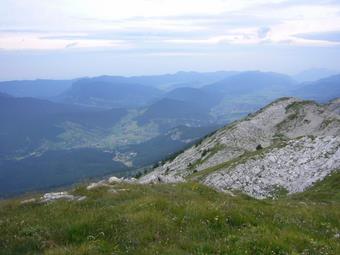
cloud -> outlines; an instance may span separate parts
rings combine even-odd
[[[99,0],[95,1],[87,0],[70,0],[51,1],[33,0],[29,1],[9,0],[3,0],[2,7],[0,11],[0,47],[7,50],[72,49],[102,48],[131,49],[141,50],[152,47],[157,51],[164,52],[172,48],[176,50],[180,47],[184,48],[190,45],[213,47],[218,47],[222,45],[262,45],[266,43],[306,46],[330,46],[337,45],[338,39],[337,35],[324,35],[330,31],[340,31],[340,5],[338,1],[308,0],[297,1],[289,0],[242,0],[238,1],[224,0],[161,0]],[[6,16],[5,10],[12,13]]]
[[[71,48],[75,47],[80,43],[76,42],[72,42],[74,43],[70,43],[65,46],[65,48]]]
[[[317,40],[333,42],[339,42],[340,44],[340,31],[334,31],[330,32],[313,33],[303,34],[299,34],[295,35],[295,37],[310,40]]]
[[[271,29],[268,27],[261,27],[260,29],[259,27],[257,34],[258,32],[258,37],[262,39],[266,38]]]
[[[81,39],[76,41],[67,39],[63,39],[62,37],[53,39],[44,37],[45,33],[41,34],[42,33],[2,33],[2,36],[0,36],[0,48],[7,50],[51,50],[74,49],[104,48],[115,48],[124,49],[132,47],[129,43],[122,40],[97,40]]]

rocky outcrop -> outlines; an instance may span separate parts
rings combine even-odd
[[[332,111],[340,115],[340,98],[337,98],[333,100],[328,103],[327,106],[328,110]]]
[[[82,201],[86,199],[86,196],[78,196],[68,193],[70,192],[64,191],[60,191],[62,192],[54,192],[46,193],[42,196],[38,198],[31,198],[24,200],[23,200],[19,203],[23,205],[25,204],[38,203],[46,203],[53,202],[58,200],[77,201]],[[93,190],[104,187],[108,188],[108,192],[112,194],[117,194],[118,192],[127,191],[127,189],[116,189],[114,185],[117,184],[122,183],[126,183],[130,184],[137,183],[137,179],[133,178],[120,178],[113,176],[112,177],[96,182],[91,183],[85,188],[88,190]]]
[[[183,177],[174,175],[160,174],[150,174],[145,177],[146,178],[141,178],[139,181],[139,183],[144,184],[148,184],[165,183],[176,183],[185,182],[185,180]]]
[[[102,187],[112,187],[104,180],[101,181],[92,183],[91,183],[85,188],[88,190],[90,190]]]
[[[84,196],[77,196],[67,193],[69,192],[63,191],[61,192],[54,192],[46,193],[42,196],[38,198],[32,198],[21,201],[20,204],[42,203],[46,203],[53,202],[59,200],[78,201],[82,201],[86,199],[86,197]]]
[[[112,185],[120,183],[130,183],[128,184],[136,183],[137,181],[137,179],[133,178],[119,178],[115,176],[110,177],[110,178],[102,180],[98,182],[94,182],[89,184],[86,188],[87,190],[98,189],[96,188],[106,187],[110,188],[114,187]]]
[[[81,201],[85,199],[87,197],[80,196],[76,196],[72,195],[67,192],[53,192],[51,193],[47,193],[42,196],[40,202],[44,203],[62,199],[65,200],[74,200]]]
[[[244,192],[251,196],[258,198],[275,197],[277,191],[285,191],[289,193],[301,192],[316,182],[322,179],[336,169],[340,169],[340,138],[332,136],[314,138],[306,137],[290,140],[286,145],[281,148],[274,148],[264,153],[260,153],[244,162],[231,167],[223,168],[206,177],[202,183],[222,191],[239,190]]]
[[[283,189],[290,193],[298,192],[303,190],[314,182],[321,179],[339,167],[339,140],[340,132],[339,99],[335,100],[326,105],[320,105],[312,101],[304,101],[294,98],[284,98],[277,100],[260,110],[219,130],[199,143],[183,152],[174,159],[166,162],[152,172],[141,178],[140,183],[169,182],[181,182],[188,178],[201,174],[203,177],[202,182],[219,190],[240,190],[254,197],[261,198],[271,196],[279,189]],[[225,165],[242,156],[242,164],[232,164],[226,168],[220,169],[220,165]],[[256,154],[257,149],[265,148],[255,158],[247,159],[247,155]]]

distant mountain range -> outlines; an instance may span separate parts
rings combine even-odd
[[[6,98],[11,97],[11,96],[5,93],[0,93],[0,98]]]
[[[263,92],[266,93],[274,91],[284,92],[292,88],[297,82],[290,77],[286,75],[276,73],[268,72],[251,71],[249,72],[243,72],[224,79],[213,84],[205,86],[204,89],[208,91],[212,91],[221,93],[225,94],[229,96],[238,96],[244,94],[259,93]]]
[[[210,118],[209,113],[209,108],[205,108],[204,105],[194,104],[190,102],[186,101],[165,98],[156,102],[147,108],[147,109],[138,119],[139,123],[146,123],[152,121],[165,121],[165,125],[169,125],[168,120],[173,120],[181,124],[194,125],[194,123],[209,123]]]
[[[323,102],[333,99],[340,96],[340,75],[336,75],[329,77],[325,78],[312,82],[303,84],[300,88],[294,91],[292,91],[292,94],[298,97],[315,100]]]
[[[41,98],[46,99],[54,97],[62,93],[66,90],[70,88],[74,80],[53,80],[39,79],[37,80],[30,80],[14,81],[10,81],[0,82],[0,92],[6,93],[18,97],[30,97]]]
[[[8,81],[0,82],[0,92],[8,93],[14,96],[21,97],[53,98],[63,93],[72,87],[72,84],[77,82],[89,84],[90,83],[108,83],[113,85],[118,84],[122,84],[143,85],[153,87],[159,89],[168,91],[174,88],[181,87],[200,87],[220,80],[238,73],[233,71],[221,71],[219,72],[202,73],[196,72],[180,72],[173,74],[158,75],[138,76],[127,77],[119,76],[102,76],[91,78],[81,78],[69,80],[52,80],[44,79],[30,80]]]
[[[314,81],[338,74],[340,73],[339,71],[332,70],[323,68],[315,68],[311,69],[305,70],[293,76],[294,79],[299,82],[310,82]]]
[[[218,96],[237,96],[248,94],[256,94],[260,96],[272,94],[282,95],[284,93],[290,95],[294,95],[294,90],[309,83],[314,83],[321,79],[327,78],[332,79],[331,75],[336,75],[336,71],[325,69],[311,69],[291,77],[287,75],[270,72],[249,71],[243,72],[225,71],[205,73],[191,72],[180,72],[173,74],[125,77],[121,76],[102,76],[91,78],[82,78],[70,80],[44,80],[12,81],[0,82],[0,92],[8,94],[17,97],[31,97],[49,99],[54,101],[72,104],[77,104],[108,108],[113,107],[131,107],[142,106],[153,102],[162,97],[167,97],[173,99],[178,99],[189,96],[194,97],[203,92],[191,88],[202,89],[206,91],[214,92],[213,101],[219,100]],[[207,100],[211,100],[212,95],[208,95]],[[303,92],[298,95],[304,97]],[[189,98],[182,98],[185,101]],[[273,95],[272,99],[277,95]],[[308,98],[308,91],[306,95]]]
[[[83,79],[76,81],[72,86],[72,87],[56,98],[57,101],[67,103],[100,107],[112,108],[113,107],[135,107],[144,105],[154,100],[162,94],[160,90],[153,87],[140,84],[130,83],[124,79],[112,77],[98,77],[100,78]]]
[[[163,95],[164,99],[165,98],[182,101],[187,102],[193,105],[197,105],[199,107],[203,108],[208,109],[215,105],[219,103],[223,96],[219,93],[214,91],[208,91],[202,88],[198,88],[182,87],[183,88],[178,88],[171,91]]]
[[[18,155],[28,153],[36,150],[48,141],[58,141],[58,137],[65,131],[65,125],[68,123],[83,126],[84,129],[103,128],[107,128],[111,127],[120,120],[123,116],[127,114],[127,110],[123,109],[118,109],[102,110],[55,103],[45,100],[29,98],[0,97],[0,118],[2,123],[0,126],[0,158],[5,158],[10,155]]]
[[[142,167],[147,167],[170,156],[174,152],[185,147],[220,126],[231,122],[259,109],[270,102],[282,96],[293,96],[323,102],[340,96],[340,75],[331,76],[317,81],[300,83],[286,75],[268,72],[249,71],[247,72],[226,72],[204,73],[184,72],[168,75],[129,77],[109,76],[77,79],[72,81],[50,81],[46,80],[11,82],[0,83],[0,176],[10,172],[17,173],[23,169],[39,169],[49,161],[52,170],[61,174],[59,181],[45,182],[44,188],[55,185],[60,185],[85,178],[98,176],[114,171],[122,175]],[[72,173],[77,166],[72,159],[73,155],[79,159],[88,155],[90,150],[95,154],[98,169],[91,168],[83,175],[76,170],[71,178],[61,172]],[[69,163],[58,164],[61,155],[67,155]],[[46,175],[50,176],[51,172],[46,169]],[[111,155],[111,161],[106,159]],[[23,186],[28,187],[29,182]]]

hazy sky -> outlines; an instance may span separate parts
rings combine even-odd
[[[0,0],[0,80],[44,78],[66,78],[107,74],[129,75],[140,74],[151,74],[191,70],[202,71],[258,69],[293,73],[304,69],[321,67],[340,70],[340,1],[290,0],[111,0]]]

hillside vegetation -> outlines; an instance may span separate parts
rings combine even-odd
[[[257,200],[244,195],[231,196],[227,194],[217,192],[207,187],[194,182],[173,185],[169,184],[141,185],[116,184],[111,187],[103,187],[89,191],[83,186],[76,188],[72,194],[87,196],[84,201],[58,201],[47,203],[31,203],[21,204],[19,199],[0,202],[0,238],[1,254],[176,254],[340,254],[340,181],[340,173],[337,172],[306,192],[290,197],[285,196],[276,200]]]

